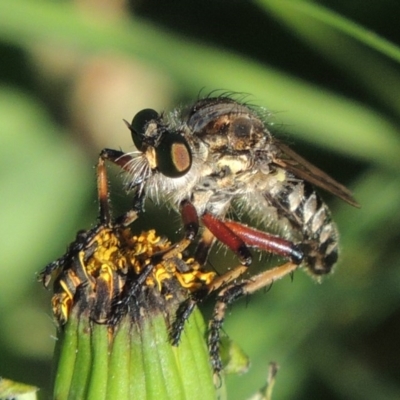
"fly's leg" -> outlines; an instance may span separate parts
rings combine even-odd
[[[259,274],[253,278],[243,281],[239,283],[235,283],[236,279],[244,272],[243,265],[239,266],[223,275],[212,282],[210,286],[210,291],[219,291],[216,304],[209,328],[209,351],[214,372],[217,374],[222,370],[222,365],[219,353],[220,339],[220,332],[224,320],[227,307],[236,300],[245,295],[250,294],[268,285],[297,269],[303,260],[304,254],[296,244],[281,238],[255,229],[234,221],[224,221],[227,228],[231,229],[247,246],[254,247],[267,252],[283,256],[291,261],[290,262]],[[229,248],[229,243],[225,243]]]
[[[165,251],[153,254],[151,258],[151,261],[141,273],[138,279],[136,276],[134,283],[130,287],[129,293],[122,296],[124,300],[115,302],[114,305],[115,310],[114,314],[116,317],[109,323],[112,325],[116,325],[119,320],[127,311],[132,298],[136,296],[137,291],[142,285],[147,277],[152,271],[154,266],[161,262],[169,260],[177,256],[188,247],[197,234],[198,226],[197,214],[193,206],[189,202],[188,205],[183,205],[182,207],[185,211],[183,217],[186,235],[184,239],[175,244]],[[193,304],[187,304],[184,302],[185,307],[179,308],[177,314],[181,316],[175,320],[181,322],[171,329],[172,330],[171,339],[172,343],[178,344],[181,333],[186,320],[188,319],[198,301],[193,301]],[[177,336],[177,340],[173,338]]]
[[[150,265],[142,272],[139,278],[135,278],[135,284],[130,289],[129,293],[123,296],[123,301],[116,300],[113,305],[115,318],[108,322],[112,325],[116,324],[121,317],[127,312],[131,299],[135,297],[137,289],[141,286],[141,282],[151,273],[153,266],[160,262],[165,261],[177,256],[187,248],[193,241],[196,237],[199,229],[199,223],[197,213],[195,208],[189,201],[182,201],[180,207],[185,233],[185,237],[165,251],[153,255]],[[97,172],[99,193],[99,198],[101,222],[105,223],[111,221],[108,202],[108,185],[105,164],[106,159],[129,173],[129,163],[132,159],[131,156],[120,151],[108,149],[105,149],[100,153]],[[144,199],[139,192],[135,197],[133,209],[124,214],[115,221],[113,226],[127,226],[137,218],[137,213],[143,209],[142,204]],[[132,187],[140,185],[140,182],[135,182]],[[184,314],[181,319],[187,320]],[[186,312],[190,315],[191,310]]]
[[[200,289],[180,305],[176,313],[176,317],[170,329],[170,338],[172,345],[176,346],[178,345],[186,322],[192,313],[195,307],[207,294],[208,291],[205,287],[206,290]],[[181,248],[186,249],[195,238],[197,236],[199,228],[199,221],[196,209],[191,202],[185,200],[181,202],[180,207],[181,216],[183,221],[185,236],[181,241],[177,243],[177,248]],[[204,265],[204,262],[199,262],[200,265]],[[208,254],[209,249],[205,250]],[[195,256],[196,261],[198,261],[197,257]]]
[[[172,324],[169,335],[172,346],[178,346],[180,342],[182,332],[183,332],[186,322],[189,318],[197,304],[201,301],[201,297],[205,298],[206,292],[202,292],[201,296],[194,296],[190,297],[186,300],[180,304],[176,313],[174,322]]]
[[[118,166],[122,169],[128,172],[129,172],[129,162],[132,161],[132,157],[130,155],[118,150],[108,149],[106,148],[101,151],[99,157],[103,160],[107,160]]]
[[[180,211],[183,223],[184,233],[184,238],[179,241],[174,247],[179,252],[183,251],[193,242],[196,237],[198,233],[199,227],[199,221],[196,209],[191,202],[185,200],[180,203]]]
[[[227,225],[226,222],[216,217],[211,214],[206,212],[206,213],[202,215],[201,219],[203,223],[210,232],[214,235],[216,239],[223,243],[237,255],[242,265],[250,265],[252,261],[252,257],[250,251],[242,238]]]
[[[128,275],[127,279],[125,283],[124,288],[118,297],[112,299],[111,306],[112,311],[109,315],[113,316],[106,321],[110,326],[116,326],[119,322],[131,309],[130,305],[134,300],[137,296],[138,292],[143,285],[148,276],[150,275],[154,268],[156,264],[151,261],[141,272],[139,276]],[[136,306],[135,309],[139,309]]]
[[[271,234],[255,229],[234,221],[227,220],[224,221],[225,225],[244,241],[247,246],[252,247],[290,259],[294,264],[299,264],[303,261],[304,255],[300,247],[292,242]]]
[[[190,245],[197,235],[199,227],[197,212],[193,205],[187,201],[183,201],[180,206],[181,213],[185,232],[185,237],[165,251],[153,255],[150,265],[142,272],[140,277],[135,279],[135,284],[130,289],[129,293],[123,296],[123,301],[116,299],[113,303],[114,313],[115,317],[108,322],[114,326],[118,321],[129,309],[129,304],[135,296],[137,290],[141,285],[141,277],[143,281],[151,273],[153,266],[160,262],[170,259],[178,255]],[[98,191],[100,210],[100,223],[111,223],[111,218],[108,199],[108,188],[107,175],[105,165],[105,160],[111,162],[127,172],[129,172],[129,164],[133,157],[120,151],[109,149],[105,149],[100,152],[97,171]],[[144,198],[138,190],[135,196],[133,208],[114,221],[113,226],[115,227],[128,225],[136,219],[138,212],[143,210],[143,204]],[[133,182],[132,188],[139,187],[142,182]],[[189,316],[192,311],[188,311]],[[185,318],[183,314],[182,318]]]
[[[240,256],[243,261],[247,262],[251,261],[251,253],[245,254],[247,249],[242,240],[235,235],[229,228],[226,228],[223,222],[210,214],[205,214],[210,219],[215,222],[210,230],[207,225],[201,239],[196,249],[195,258],[200,265],[204,265],[207,259],[211,247],[217,235],[220,237],[229,238],[236,248],[244,249]],[[180,306],[177,311],[175,320],[171,326],[170,335],[171,343],[176,346],[178,345],[186,322],[197,304],[203,300],[209,294],[209,289],[205,287],[200,289],[184,302]],[[187,243],[186,247],[194,240],[198,232],[199,226],[199,220],[196,209],[190,201],[185,200],[179,205],[184,226],[185,236],[180,243],[185,244]],[[204,214],[201,219],[204,224]]]
[[[221,277],[218,277],[211,282],[212,287],[206,287],[199,290],[179,306],[175,320],[171,327],[170,338],[173,345],[178,345],[186,322],[197,304],[203,300],[210,293],[215,291],[219,288],[235,279],[243,273],[251,262],[251,255],[242,239],[239,237],[221,220],[206,212],[201,218],[205,228],[196,250],[195,257],[196,261],[201,265],[205,265],[207,259],[213,243],[216,238],[226,245],[237,254],[244,265],[234,269]],[[198,220],[197,213],[194,207],[188,200],[182,204],[187,207],[186,216],[182,215],[185,208],[181,207],[181,213],[185,225],[185,220],[191,215],[195,213],[197,222]],[[197,233],[198,227],[198,221],[196,229],[193,233]]]
[[[194,257],[199,264],[201,265],[205,265],[206,263],[212,246],[215,241],[215,236],[211,233],[212,232],[205,227],[204,228],[201,237],[198,243],[196,248]]]
[[[121,151],[109,149],[103,149],[99,156],[97,171],[98,192],[100,211],[100,223],[103,223],[102,219],[111,221],[110,212],[105,212],[110,209],[109,202],[109,198],[107,175],[105,165],[105,160],[107,160],[118,166],[123,170],[129,172],[129,163],[132,159],[131,155],[126,154]],[[127,226],[137,219],[138,212],[142,210],[143,206],[143,197],[139,193],[134,197],[134,201],[132,209],[128,211],[114,221],[114,226]]]
[[[214,292],[240,277],[247,269],[247,267],[241,265],[229,271],[225,274],[216,278],[208,285],[198,290],[194,293],[185,301],[181,303],[176,313],[175,319],[171,327],[170,334],[170,338],[172,346],[178,346],[180,341],[181,335],[184,329],[186,322],[189,318],[197,304],[204,300],[209,294]]]
[[[215,374],[218,375],[223,368],[219,352],[220,348],[220,333],[224,320],[227,308],[229,305],[238,299],[246,295],[251,294],[260,289],[269,286],[275,281],[293,272],[298,268],[298,264],[291,262],[289,262],[282,265],[266,271],[250,279],[237,283],[232,283],[221,290],[218,294],[217,299],[212,318],[209,325],[209,330],[208,343],[212,366]]]
[[[283,256],[291,261],[296,266],[302,262],[303,258],[303,254],[299,248],[293,243],[281,238],[249,227],[240,223],[228,220],[223,221],[208,213],[206,213],[200,218],[206,227],[195,258],[199,261],[197,257],[200,253],[200,260],[205,262],[214,238],[220,241],[233,251],[241,259],[242,264],[231,270],[221,276],[214,279],[209,285],[195,293],[179,307],[176,318],[171,328],[170,337],[173,345],[178,345],[186,320],[188,319],[196,304],[200,302],[211,293],[221,291],[226,287],[235,286],[232,283],[247,271],[247,267],[251,262],[251,255],[248,247],[254,247],[267,252]],[[275,270],[269,270],[268,273]],[[273,280],[280,279],[278,277]]]
[[[104,149],[100,155],[97,167],[97,175],[98,197],[100,212],[100,224],[109,226],[114,229],[127,226],[137,218],[138,207],[132,209],[125,213],[114,221],[112,220],[109,199],[107,172],[104,160],[108,160],[126,170],[126,165],[131,159],[131,157],[122,152],[108,149]],[[123,302],[113,295],[110,301],[110,306],[113,310],[111,319],[103,320],[113,326],[128,312],[131,299],[135,297],[138,289],[142,286],[145,280],[150,274],[157,263],[164,259],[167,259],[175,255],[173,249],[161,254],[155,254],[150,262],[141,273],[139,277],[136,276],[132,277],[128,276],[124,286],[129,288],[129,293],[125,293]],[[133,279],[133,283],[128,285],[129,279]]]
[[[186,250],[189,245],[193,242],[197,235],[199,228],[199,224],[198,219],[197,212],[193,204],[188,201],[183,200],[180,206],[180,210],[182,218],[185,233],[184,238],[179,241],[163,252],[153,255],[152,259],[156,262],[157,260],[161,261],[165,261],[174,257],[179,256],[179,254]]]
[[[107,177],[107,172],[104,164],[104,160],[100,158],[98,161],[97,170],[96,172],[97,176],[98,204],[99,202],[99,223],[105,225],[110,225],[111,221],[111,213],[109,201],[109,197]]]
[[[202,222],[215,238],[224,244],[236,254],[243,265],[247,266],[251,264],[252,257],[248,247],[254,247],[267,252],[283,256],[298,264],[302,262],[304,255],[300,248],[292,242],[288,241],[284,239],[247,226],[238,222],[227,220],[222,220],[209,213],[205,213],[201,218]],[[209,241],[210,245],[213,243]]]

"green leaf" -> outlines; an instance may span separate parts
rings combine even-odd
[[[321,25],[328,26],[353,38],[400,63],[400,47],[385,39],[374,32],[348,19],[341,15],[326,8],[315,2],[304,0],[255,0],[259,5],[278,17],[292,29],[297,31],[302,34],[306,35],[311,40],[317,41],[322,35],[314,33],[320,33]],[[318,25],[308,23],[313,19]]]

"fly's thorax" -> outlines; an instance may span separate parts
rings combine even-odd
[[[254,164],[253,158],[250,152],[246,152],[239,154],[233,155],[227,154],[229,155],[223,155],[216,160],[215,165],[216,169],[220,171],[223,170],[229,170],[229,174],[233,176],[239,175],[244,172],[251,170]]]
[[[192,201],[200,215],[205,211],[209,212],[222,218],[229,209],[232,201],[239,196],[241,196],[250,190],[249,182],[253,175],[257,173],[254,163],[254,153],[249,150],[231,154],[232,153],[224,154],[209,151],[209,155],[207,161],[208,170],[203,170],[203,175],[194,188]]]
[[[220,152],[224,151],[231,152],[238,152],[248,150],[254,148],[260,141],[264,141],[265,134],[264,132],[264,128],[260,120],[256,119],[249,115],[224,115],[215,120],[211,121],[200,131],[196,131],[196,135],[202,139],[209,147],[210,151],[215,152]]]
[[[257,207],[261,204],[267,206],[264,197],[261,202],[255,200],[259,194],[262,198],[263,191],[279,191],[281,186],[285,183],[286,177],[286,171],[279,168],[269,168],[266,163],[260,163],[255,161],[256,158],[254,152],[250,151],[243,151],[234,155],[230,154],[224,155],[210,152],[207,164],[209,168],[207,171],[193,188],[191,199],[200,216],[205,210],[219,217],[224,217],[231,207],[233,202],[247,204],[243,208],[250,210]]]
[[[191,112],[187,123],[193,134],[201,139],[209,148],[210,152],[224,152],[233,153],[252,149],[260,147],[260,142],[264,142],[271,137],[260,118],[248,107],[225,98],[226,99],[216,99],[199,104]]]
[[[225,165],[221,168],[214,163],[206,164],[211,168],[197,182],[191,192],[190,200],[196,209],[197,213],[200,215],[207,211],[214,215],[221,217],[225,215],[234,196],[241,190],[241,186],[234,173]]]

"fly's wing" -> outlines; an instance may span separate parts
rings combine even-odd
[[[335,195],[355,207],[360,207],[359,203],[354,198],[350,190],[336,181],[324,172],[306,160],[284,144],[278,141],[274,140],[274,144],[277,149],[278,150],[273,158],[273,162],[283,168],[289,171],[298,177]]]

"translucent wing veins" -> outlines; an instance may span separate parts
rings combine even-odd
[[[273,162],[283,168],[291,172],[296,176],[333,194],[355,207],[359,208],[361,206],[354,198],[350,190],[336,181],[327,174],[306,160],[284,144],[278,141],[274,140],[274,144],[278,150],[277,155],[273,158]]]

